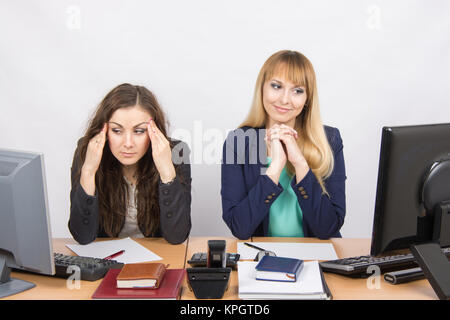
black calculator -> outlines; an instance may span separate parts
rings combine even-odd
[[[200,253],[194,253],[191,258],[188,262],[192,267],[206,267],[207,265],[207,253],[203,252],[198,252]],[[233,268],[231,269],[236,269],[240,256],[240,254],[234,253],[226,253],[226,267]]]

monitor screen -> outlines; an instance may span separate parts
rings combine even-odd
[[[431,125],[406,126],[398,127],[384,127],[382,131],[381,145],[373,227],[371,249],[371,256],[395,250],[408,248],[413,244],[433,241],[433,210],[425,207],[423,198],[424,182],[432,169],[439,163],[449,167],[450,161],[450,124],[435,124]],[[440,187],[440,192],[435,188],[432,192],[439,201],[450,200],[450,183],[445,187]],[[442,176],[443,169],[438,172]],[[448,236],[450,230],[446,230]]]
[[[0,149],[0,202],[1,206],[0,223],[0,297],[5,296],[25,290],[33,286],[25,281],[10,278],[11,268],[51,275],[55,273],[50,223],[49,215],[43,155],[39,153],[15,151]]]

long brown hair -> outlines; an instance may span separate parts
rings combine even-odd
[[[251,108],[247,117],[239,127],[247,126],[256,127],[262,127],[266,125],[267,115],[263,105],[263,87],[266,81],[268,81],[275,75],[279,75],[292,82],[298,85],[305,86],[307,97],[304,108],[300,115],[296,118],[294,129],[300,133],[297,143],[313,173],[314,173],[320,184],[324,193],[328,194],[323,181],[331,175],[334,167],[334,160],[332,150],[329,144],[320,115],[317,88],[315,72],[311,63],[304,55],[297,51],[285,50],[277,52],[268,58],[261,69],[256,82],[254,95]],[[288,172],[293,175],[295,172],[293,165],[289,162],[287,164]]]
[[[127,211],[128,197],[128,185],[123,176],[122,165],[114,156],[109,147],[108,141],[106,141],[101,162],[95,178],[96,189],[98,193],[100,227],[109,237],[117,237],[123,225]],[[90,122],[84,136],[81,140],[78,147],[78,163],[83,164],[86,156],[86,152],[89,141],[102,130],[104,124],[109,121],[115,111],[122,108],[132,107],[138,105],[149,112],[157,126],[167,139],[166,122],[164,114],[152,92],[144,87],[125,83],[116,87],[108,93],[97,108],[95,113]],[[159,174],[154,164],[152,156],[151,143],[146,153],[139,161],[137,166],[136,201],[138,226],[145,236],[153,236],[159,228],[159,209],[158,192]],[[81,174],[81,164],[75,178],[79,181]]]

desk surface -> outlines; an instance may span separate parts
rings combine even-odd
[[[348,299],[346,300],[365,299],[437,299],[436,295],[426,279],[399,285],[390,285],[381,278],[379,282],[379,289],[367,285],[369,279],[355,279],[329,273],[325,273],[326,280],[335,300]],[[37,287],[6,298],[6,299],[89,299],[97,288],[101,281],[81,281],[81,289],[68,289],[65,279],[20,272],[13,272],[12,277],[29,281],[35,283]],[[208,237],[191,237],[183,243],[178,245],[172,245],[159,238],[134,239],[163,258],[161,262],[170,264],[169,268],[180,268],[189,267],[188,261],[194,252],[206,252],[208,239],[223,239],[227,241],[227,252],[236,252],[238,240],[234,238]],[[256,237],[251,240],[257,242],[265,242],[332,243],[339,258],[363,255],[367,255],[370,250],[370,239],[350,239],[346,238],[340,239],[320,240],[312,238],[260,238]],[[238,299],[238,282],[237,271],[232,271],[229,287],[222,299]],[[54,251],[66,254],[73,254],[64,244],[75,243],[73,239],[54,239],[53,244]],[[186,300],[195,299],[194,293],[189,290],[185,279],[180,299]]]
[[[11,277],[29,281],[37,285],[36,287],[18,294],[5,298],[13,300],[43,299],[60,300],[83,299],[81,300],[90,299],[98,286],[101,283],[102,279],[95,281],[81,281],[80,289],[69,289],[66,284],[66,279],[21,272],[12,272]],[[133,239],[159,256],[164,259],[157,262],[169,264],[169,268],[184,268],[184,264],[187,247],[187,239],[184,243],[177,245],[172,245],[161,238],[147,238],[143,239]],[[73,239],[53,239],[53,251],[56,252],[71,255],[76,255],[64,245],[68,244],[77,244]]]

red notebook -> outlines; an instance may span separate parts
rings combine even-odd
[[[121,269],[110,269],[92,296],[93,299],[173,299],[171,300],[179,299],[179,295],[180,291],[186,271],[183,269],[167,269],[164,277],[158,289],[118,289],[116,286],[116,279]]]

